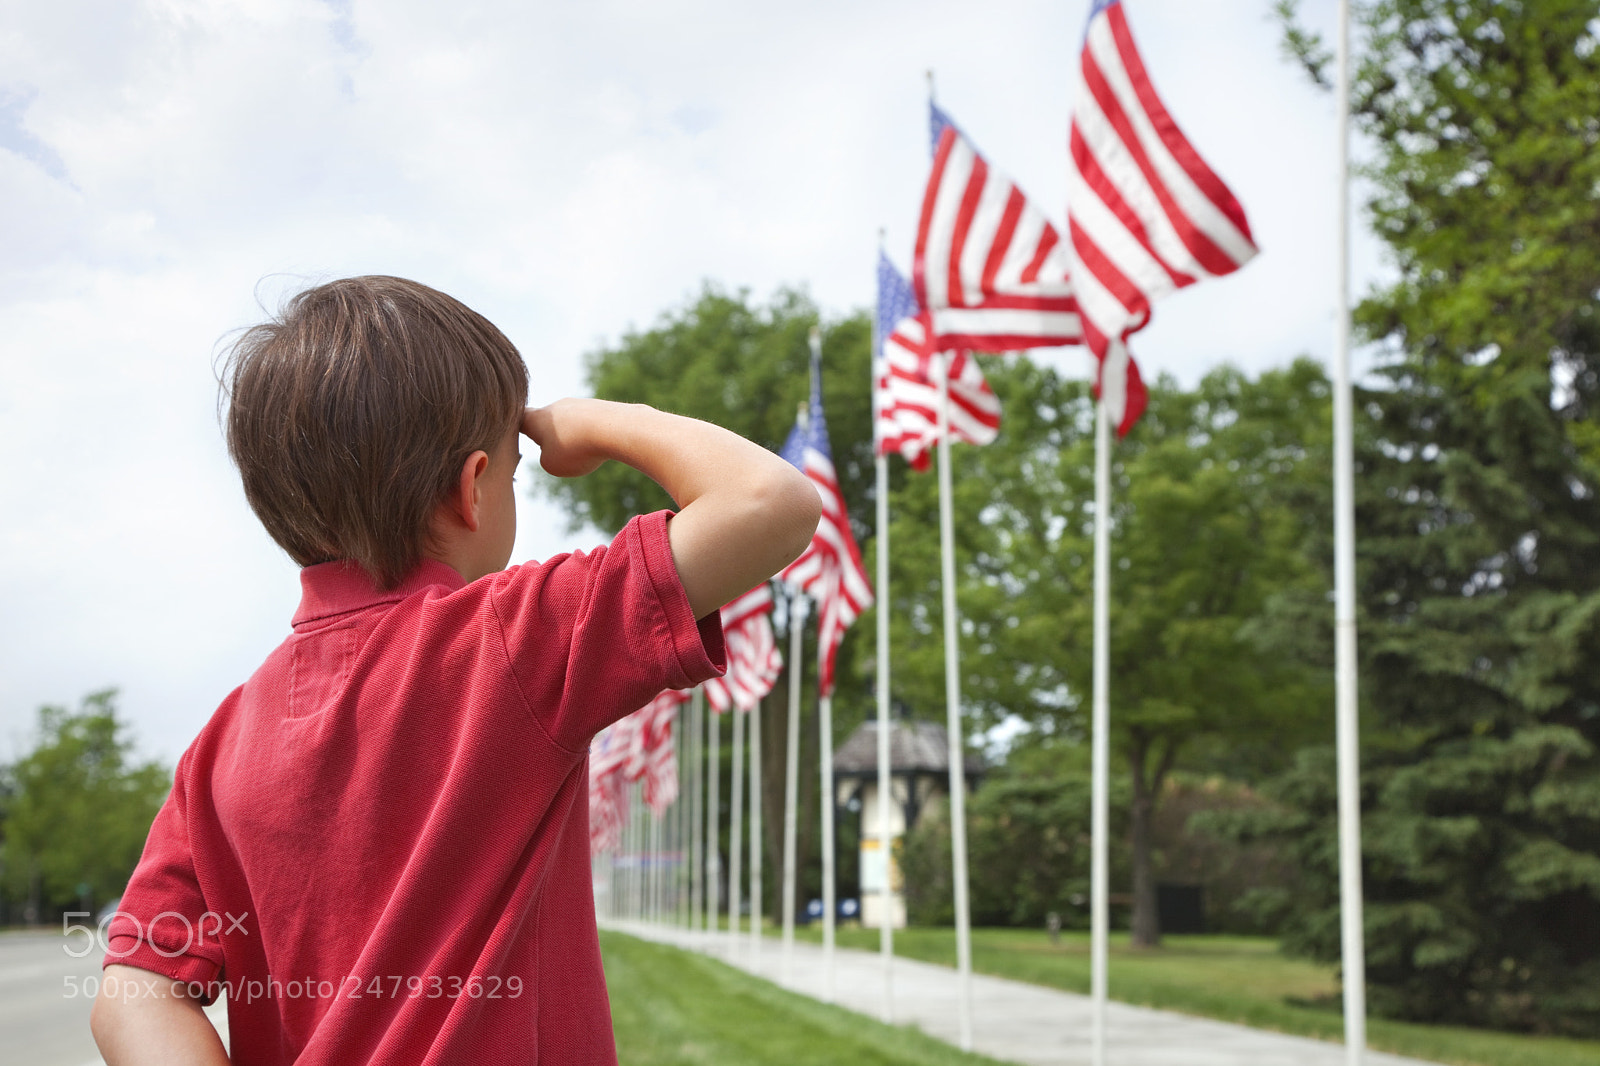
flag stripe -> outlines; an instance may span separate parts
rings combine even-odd
[[[1140,134],[1092,53],[1086,53],[1083,65],[1084,83],[1097,104],[1107,128],[1088,126],[1092,139],[1096,133],[1108,159],[1107,169],[1122,163],[1116,186],[1125,191],[1148,191],[1157,204],[1154,211],[1146,209],[1147,215],[1157,223],[1154,237],[1163,257],[1172,263],[1192,263],[1207,274],[1216,275],[1231,269],[1231,260],[1208,238],[1194,227],[1177,204],[1172,191],[1150,158]]]
[[[1133,264],[1130,271],[1145,292],[1168,291],[1194,283],[1195,278],[1176,269],[1160,256],[1139,216],[1104,170],[1075,125],[1071,135],[1071,155],[1075,166],[1068,169],[1068,202],[1073,205],[1073,221],[1101,243],[1114,245],[1114,257]]]
[[[1197,265],[1213,276],[1229,273],[1256,253],[1246,225],[1238,225],[1244,214],[1231,194],[1183,137],[1151,85],[1130,35],[1120,3],[1116,4],[1090,33],[1083,63],[1086,78],[1091,69],[1103,79],[1094,95],[1130,157],[1162,204],[1168,220]],[[1219,209],[1218,200],[1233,201],[1230,209]],[[1146,104],[1153,101],[1160,114],[1152,114]],[[1188,167],[1178,157],[1180,153],[1188,158]],[[1181,265],[1181,258],[1168,256],[1176,264]]]
[[[919,305],[932,312],[935,350],[974,348],[997,351],[1081,342],[1082,334],[1068,271],[1069,257],[1055,252],[1060,236],[1011,181],[988,164],[953,124],[944,124],[940,134],[920,216],[913,267],[913,281]]]
[[[1035,283],[1039,278],[1042,270],[1059,246],[1059,238],[1054,228],[1046,226],[1037,243],[1033,255],[1019,277],[1018,282],[1025,285]],[[1043,221],[1042,216],[1039,221]]]
[[[981,295],[985,301],[998,295],[996,281],[1002,265],[1011,256],[1013,249],[1012,243],[1024,205],[1024,201],[1019,191],[1013,186],[1008,193],[1000,222],[992,240],[982,274]]]
[[[962,262],[967,246],[967,240],[987,182],[987,167],[980,157],[973,156],[970,170],[955,219],[948,260],[947,299],[952,306],[963,306],[967,304],[965,289],[962,279]]]
[[[1255,252],[1251,231],[1242,206],[1222,181],[1203,160],[1180,130],[1156,92],[1135,44],[1120,3],[1110,14],[1107,22],[1129,82],[1139,101],[1138,112],[1148,117],[1151,132],[1159,138],[1167,153],[1182,169],[1195,186],[1228,221],[1242,242],[1229,252],[1236,260],[1251,258]]]
[[[948,247],[949,235],[942,231],[949,213],[936,211],[940,193],[946,186],[945,178],[957,138],[948,131],[940,137],[936,150],[928,188],[922,207],[913,262],[913,282],[918,301],[924,307],[945,305],[947,301],[945,289],[947,276],[941,277],[936,270],[930,283],[925,266],[927,252],[941,243]]]
[[[781,673],[782,658],[777,648],[770,621],[773,599],[769,585],[763,583],[722,608],[721,615],[726,653],[727,668],[723,676],[704,683],[707,698],[718,713],[733,710],[752,711],[771,690]]]

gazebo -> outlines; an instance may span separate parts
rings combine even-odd
[[[890,922],[895,929],[906,924],[905,901],[897,856],[900,839],[916,824],[929,802],[947,795],[949,783],[948,733],[942,725],[898,716],[890,722],[891,855],[882,855],[879,837],[877,722],[873,719],[862,724],[834,754],[833,763],[837,806],[849,809],[853,800],[859,800],[861,920],[865,927],[878,927],[882,920],[882,893],[886,877],[892,889]],[[981,756],[968,751],[964,761],[964,775],[969,791],[985,771]]]

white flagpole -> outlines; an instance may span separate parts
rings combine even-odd
[[[835,971],[836,876],[835,867],[835,794],[832,762],[833,750],[831,693],[820,691],[823,674],[822,664],[827,651],[821,638],[820,613],[818,647],[820,803],[822,842],[823,951],[824,963],[824,987],[823,1002],[832,1003],[834,999]],[[814,326],[810,329],[809,342],[814,373],[820,375],[821,355],[820,327]],[[819,608],[841,594],[836,583],[842,581],[842,568],[847,562],[838,559],[835,564],[835,587],[830,595],[819,601]]]
[[[673,724],[675,758],[679,787],[673,806],[673,850],[677,857],[674,869],[673,886],[674,925],[687,930],[687,867],[684,861],[687,851],[685,828],[685,817],[688,807],[689,776],[686,763],[687,745],[686,732],[687,708],[681,708]]]
[[[879,848],[884,868],[884,880],[881,893],[880,951],[884,981],[881,1020],[888,1025],[893,1022],[893,902],[890,804],[892,800],[890,749],[889,549],[888,484],[888,457],[879,453],[875,460],[876,543],[877,558],[875,600],[877,605],[876,622],[877,775]],[[879,405],[883,400],[878,387],[878,367],[874,361],[872,387],[875,443],[879,432],[878,420]],[[879,360],[882,350],[881,325],[874,314],[873,358]],[[879,249],[882,254],[885,230],[879,229]]]
[[[1336,630],[1336,731],[1344,1024],[1347,1064],[1360,1066],[1366,1048],[1362,863],[1360,835],[1360,781],[1353,463],[1352,387],[1348,334],[1348,122],[1349,81],[1348,0],[1339,1],[1337,102],[1337,226],[1335,340],[1333,362]]]
[[[619,881],[617,915],[621,920],[626,921],[630,918],[631,894],[630,868],[628,864],[633,828],[631,817],[631,786],[625,782],[621,785],[622,791],[622,807],[624,823],[621,830],[617,858],[617,865],[620,870]]]
[[[640,883],[644,845],[644,827],[639,812],[639,784],[635,782],[627,785],[628,830],[626,836],[628,849],[631,855],[628,878],[628,896],[627,919],[635,922],[640,920],[642,909],[642,895]]]
[[[742,870],[744,779],[744,738],[746,714],[736,706],[730,713],[733,719],[732,740],[733,744],[731,798],[729,888],[729,924],[728,929],[730,953],[737,951],[742,897]]]
[[[633,811],[635,784],[624,784],[627,821],[624,832],[625,880],[625,898],[624,919],[630,921],[634,920],[634,892],[638,850],[636,841],[638,829],[638,822]]]
[[[708,732],[708,797],[706,815],[706,928],[709,933],[716,933],[719,927],[720,891],[720,716],[713,708],[707,708]]]
[[[887,456],[879,455],[876,460],[877,548],[877,747],[878,837],[884,872],[881,892],[880,951],[883,970],[883,1002],[881,1018],[887,1025],[893,1022],[893,874],[891,807],[893,800],[890,766],[890,734],[889,573],[888,555],[889,545]]]
[[[692,847],[694,817],[694,774],[692,756],[694,712],[692,699],[684,707],[678,722],[680,768],[679,821],[678,844],[680,859],[680,924],[686,933],[693,928],[692,890],[694,857]]]
[[[1109,870],[1109,783],[1110,761],[1109,720],[1109,532],[1111,444],[1109,416],[1103,400],[1096,405],[1093,632],[1091,855],[1091,940],[1092,1066],[1106,1066],[1106,1011],[1108,980]]]
[[[759,703],[749,712],[750,774],[750,843],[751,956],[752,968],[759,960],[762,931],[762,903],[763,833],[762,816],[763,794],[761,736],[761,717],[762,707]]]
[[[794,939],[796,858],[797,798],[801,703],[802,641],[807,605],[804,595],[798,589],[790,589],[788,603],[788,621],[791,647],[789,663],[789,702],[787,736],[783,852],[782,919],[782,975],[785,985],[791,982]]]
[[[703,733],[704,696],[703,689],[696,686],[691,697],[689,727],[686,734],[689,739],[687,756],[692,778],[691,809],[689,813],[690,835],[689,875],[690,879],[690,909],[688,925],[691,932],[703,927],[703,822],[702,817],[704,798]]]
[[[939,398],[938,431],[940,518],[944,621],[950,804],[954,896],[959,984],[959,1045],[965,1052],[973,1049],[971,986],[971,957],[966,828],[965,819],[964,729],[960,705],[958,627],[954,560],[948,382],[945,353],[935,354],[930,369],[937,381]]]
[[[650,921],[659,923],[661,919],[661,869],[660,865],[662,821],[647,803],[645,809],[650,820],[649,825],[650,848],[648,917]]]
[[[621,804],[623,815],[623,822],[618,839],[618,845],[613,862],[616,900],[613,909],[615,916],[622,921],[628,920],[628,877],[627,858],[632,827],[627,818],[629,800],[628,785],[623,782]]]
[[[832,695],[822,695],[819,699],[819,719],[821,787],[822,863],[824,987],[823,1003],[834,1002],[835,972],[835,912],[836,908],[834,816],[835,800],[832,761]],[[819,657],[823,652],[819,645]]]
[[[632,918],[636,921],[644,921],[646,896],[644,875],[645,871],[645,856],[648,840],[648,828],[645,821],[644,808],[642,801],[642,782],[635,782],[632,788],[632,801],[633,811],[630,817],[637,823],[634,832],[634,861]]]

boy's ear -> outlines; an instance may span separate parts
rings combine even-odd
[[[482,479],[489,465],[489,457],[485,451],[479,450],[469,455],[463,464],[455,491],[446,503],[465,527],[472,533],[478,532],[482,507]]]

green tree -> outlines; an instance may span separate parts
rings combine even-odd
[[[644,404],[713,422],[777,452],[809,395],[809,331],[820,326],[823,355],[823,397],[835,463],[858,541],[869,539],[873,474],[870,390],[870,321],[860,313],[837,322],[824,322],[810,298],[798,290],[780,290],[766,306],[753,305],[747,290],[731,294],[709,283],[686,308],[665,314],[650,330],[627,333],[616,346],[592,352],[586,359],[588,384],[597,398]],[[541,476],[540,487],[566,509],[576,527],[588,523],[611,535],[634,515],[672,506],[669,498],[648,477],[620,463],[609,463],[585,479],[559,480]]]
[[[1113,461],[1112,721],[1114,750],[1127,771],[1134,936],[1144,946],[1159,942],[1151,831],[1165,782],[1181,764],[1255,777],[1282,766],[1283,753],[1302,740],[1328,697],[1314,672],[1273,652],[1253,626],[1274,597],[1320,597],[1325,582],[1304,559],[1307,531],[1298,498],[1327,476],[1327,383],[1316,365],[1303,361],[1254,381],[1227,367],[1213,372],[1192,392],[1163,380],[1152,389],[1150,409]],[[1015,714],[1046,736],[1077,740],[1086,736],[1092,653],[1093,407],[1086,389],[1022,358],[1010,357],[985,366],[1005,412],[1001,438],[989,446],[953,449],[965,709],[983,727]],[[892,604],[895,619],[894,685],[911,703],[942,706],[942,624],[938,593],[937,489],[931,478],[909,479],[893,499]]]
[[[156,762],[134,764],[126,724],[117,717],[114,689],[87,695],[76,711],[58,706],[40,707],[36,746],[8,769],[12,792],[5,811],[3,858],[9,895],[26,900],[36,920],[45,908],[79,905],[89,909],[119,894],[137,862],[151,823],[171,785],[171,773]]]
[[[1371,148],[1369,217],[1388,247],[1399,278],[1361,302],[1355,322],[1382,359],[1381,383],[1363,395],[1357,518],[1364,730],[1364,868],[1370,1000],[1375,1010],[1408,1018],[1600,1034],[1600,754],[1600,452],[1595,403],[1600,399],[1600,39],[1600,4],[1593,0],[1384,0],[1356,7],[1367,42],[1353,86],[1352,111]],[[1331,753],[1313,749],[1276,788],[1291,809],[1257,830],[1276,830],[1298,846],[1306,883],[1288,929],[1291,945],[1330,959],[1339,955]],[[1289,49],[1315,68],[1318,42],[1300,32]]]
[[[1044,926],[1048,913],[1055,911],[1069,928],[1086,924],[1089,876],[1090,782],[1086,764],[1042,774],[1017,773],[1006,766],[974,793],[967,807],[971,920],[977,926]],[[909,920],[916,925],[950,925],[954,919],[948,803],[941,794],[907,835],[901,857]],[[1119,789],[1113,817],[1122,825],[1126,808],[1125,790]],[[1114,864],[1119,874],[1126,870],[1126,848],[1117,848]]]

